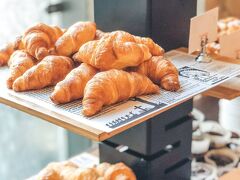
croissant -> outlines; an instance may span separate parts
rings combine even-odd
[[[132,170],[123,163],[118,163],[114,165],[111,165],[106,171],[104,175],[105,180],[119,180],[120,178],[123,179],[132,180],[136,180],[136,177]]]
[[[96,31],[96,24],[93,22],[78,22],[72,25],[55,43],[55,47],[57,54],[65,56],[69,56],[78,51],[81,46],[85,43],[89,41],[94,39]]]
[[[61,180],[61,172],[65,169],[74,169],[74,170],[78,168],[79,167],[74,164],[74,163],[66,161],[67,162],[60,162],[62,163],[56,162],[54,162],[47,165],[47,167],[46,167],[38,174],[36,179],[39,180]]]
[[[46,56],[42,61],[25,72],[21,77],[17,78],[13,84],[13,90],[16,91],[24,91],[28,90],[39,89],[49,86],[57,84],[59,81],[63,80],[68,73],[73,69],[73,64],[71,59],[67,57],[61,56]]]
[[[211,42],[213,43],[208,43],[206,46],[206,50],[207,54],[220,54],[220,44],[215,42]]]
[[[111,168],[111,164],[104,162],[102,163],[97,166],[96,165],[96,170],[99,176],[104,177],[105,173],[110,166]]]
[[[98,40],[102,38],[102,37],[110,34],[111,33],[107,33],[102,31],[98,29],[96,30],[95,39],[93,40]]]
[[[80,66],[74,69],[68,74],[64,80],[58,83],[55,87],[53,92],[50,97],[52,101],[56,104],[65,103],[78,99],[83,97],[84,87],[85,89],[86,84],[97,72],[97,70],[88,64],[82,63]]]
[[[10,69],[10,73],[7,79],[7,86],[10,90],[12,87],[13,83],[16,79],[22,75],[29,69],[35,65],[35,59],[30,55],[26,52],[22,50],[17,50],[12,54],[8,63]]]
[[[134,38],[136,42],[137,43],[146,45],[149,49],[152,55],[155,56],[163,56],[164,52],[164,49],[157,44],[150,38],[135,36],[134,37]]]
[[[139,44],[143,44],[147,46],[148,47],[150,51],[153,56],[162,56],[164,53],[164,49],[157,44],[150,38],[142,37],[138,36],[134,36],[134,38],[135,42]],[[98,40],[105,36],[109,36],[111,34],[108,32],[104,32],[100,30],[98,30],[96,31],[95,40]],[[118,31],[113,31],[116,32]]]
[[[160,56],[154,56],[149,60],[144,62],[137,67],[133,67],[134,71],[145,75],[149,77],[154,83],[159,85],[166,90],[172,91],[176,91],[180,88],[180,84],[178,76],[178,71],[176,67],[168,60]]]
[[[101,70],[118,69],[122,69],[129,66],[136,66],[145,61],[149,59],[151,55],[147,46],[143,44],[139,44],[135,42],[134,37],[130,34],[126,32],[122,31],[117,31],[103,37],[99,40],[91,41],[87,43],[80,47],[79,51],[73,56],[74,60],[87,63]]]
[[[19,36],[12,42],[8,43],[4,45],[0,48],[0,66],[4,66],[4,65],[8,64],[8,62],[10,58],[10,57],[14,51],[19,49],[23,49],[22,41],[21,40],[21,36]]]
[[[43,23],[39,23],[35,25],[34,25],[26,30],[23,37],[23,43],[26,50],[30,55],[34,56],[37,60],[41,60],[48,55],[49,55],[49,51],[54,45],[58,38],[63,34],[62,29],[56,26],[49,26]]]
[[[102,109],[102,105],[110,105],[117,102],[129,99],[130,97],[134,97],[140,95],[153,93],[157,93],[159,91],[159,87],[151,82],[152,81],[145,76],[134,72],[129,73],[122,70],[108,70],[110,71],[101,72],[95,75],[87,84],[84,91],[83,104],[83,114],[86,116],[91,116],[95,114]]]
[[[93,168],[79,168],[78,166],[71,162],[64,162],[60,163],[51,163],[38,174],[37,177],[38,180],[90,180],[97,180],[98,176],[98,175],[95,169]]]

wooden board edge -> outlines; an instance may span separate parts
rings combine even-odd
[[[35,109],[24,106],[20,103],[17,103],[6,98],[0,97],[0,103],[4,104],[11,107],[19,110],[31,115],[47,121],[51,123],[64,128],[75,133],[90,139],[96,141],[100,141],[100,136],[103,132],[96,129],[93,129],[85,125],[81,124],[82,127],[77,126],[79,125],[68,123],[60,118],[58,118],[55,116],[49,115],[46,113],[44,113]],[[62,120],[60,121],[59,119],[60,119]]]
[[[128,129],[137,125],[150,119],[151,118],[152,118],[166,111],[183,103],[193,98],[194,97],[190,97],[190,98],[185,99],[181,101],[166,108],[156,112],[152,113],[152,114],[145,117],[140,120],[136,121],[133,122],[121,128],[120,128],[113,132],[109,133],[103,132],[100,136],[100,141],[102,141],[112,137],[115,135],[116,135],[126,130],[127,129]]]

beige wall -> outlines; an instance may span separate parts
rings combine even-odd
[[[203,2],[205,1],[205,6],[206,10],[212,9],[213,8],[217,6],[221,7],[220,8],[220,12],[219,17],[222,18],[230,16],[235,16],[240,18],[240,2],[239,0],[198,0]]]

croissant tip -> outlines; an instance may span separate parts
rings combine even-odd
[[[8,78],[7,81],[7,87],[8,89],[12,89],[13,83],[13,79],[12,78]]]

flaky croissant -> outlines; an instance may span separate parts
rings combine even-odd
[[[163,56],[164,52],[164,49],[154,42],[151,38],[136,36],[134,36],[134,38],[137,43],[146,45],[149,49],[152,55],[155,56]]]
[[[159,87],[157,85],[153,84],[151,80],[144,75],[134,72],[129,73],[122,70],[108,70],[110,71],[101,72],[95,75],[87,84],[84,91],[83,106],[83,114],[86,116],[91,116],[95,114],[101,110],[103,105],[108,105],[113,104],[117,102],[129,99],[129,98],[145,94],[156,93],[159,91]]]
[[[164,49],[154,42],[151,38],[136,36],[134,36],[134,38],[135,42],[139,44],[143,44],[147,46],[148,47],[150,51],[153,56],[162,56],[164,53]],[[98,40],[105,36],[109,36],[111,34],[108,32],[104,32],[100,30],[98,30],[96,31],[95,40]],[[116,32],[118,31],[114,31],[112,32]]]
[[[10,67],[10,72],[8,77],[7,80],[7,86],[10,90],[12,87],[13,83],[16,79],[22,75],[29,69],[34,66],[36,62],[34,58],[26,52],[23,50],[17,50],[12,54],[8,63],[9,69]]]
[[[120,162],[120,163],[115,164],[110,166],[105,172],[104,177],[105,180],[119,180],[123,179],[130,180],[136,180],[136,177],[132,170],[123,163]]]
[[[60,162],[62,163],[57,162],[53,162],[47,165],[47,167],[46,167],[41,171],[39,173],[36,178],[38,180],[61,180],[61,171],[63,171],[63,169],[76,169],[78,168],[74,163],[70,162],[65,161],[67,162]]]
[[[56,104],[66,103],[83,97],[84,87],[85,89],[86,84],[97,72],[97,70],[88,64],[82,63],[80,66],[74,69],[66,76],[64,80],[58,83],[55,87],[53,92],[50,97],[52,101]]]
[[[148,60],[151,56],[149,49],[146,45],[136,43],[133,35],[123,31],[116,31],[111,33],[107,36],[103,36],[100,40],[91,41],[87,43],[80,47],[79,51],[73,57],[76,61],[83,62],[87,63],[101,70],[118,69],[122,69],[129,66],[136,66],[144,61]]]
[[[46,56],[42,61],[25,72],[21,77],[17,78],[13,84],[13,90],[16,91],[24,91],[28,90],[39,89],[49,86],[57,84],[59,81],[63,80],[68,73],[73,69],[73,63],[71,59],[67,57],[61,56]]]
[[[71,162],[62,162],[60,163],[51,163],[45,168],[37,175],[37,180],[97,180],[98,176],[98,175],[95,169],[93,168],[79,168],[78,166]]]
[[[136,180],[136,177],[133,171],[123,163],[119,163],[111,165],[112,164],[106,163],[102,163],[92,168],[83,168],[79,167],[75,164],[69,161],[64,161],[66,162],[55,162],[51,163],[40,172],[36,177],[37,180]]]
[[[1,47],[0,48],[0,66],[2,66],[7,65],[11,55],[12,55],[13,52],[19,49],[23,49],[23,45],[21,39],[23,37],[19,36],[15,39],[15,40],[6,44]]]
[[[106,162],[104,162],[96,166],[96,170],[99,176],[104,177],[105,173],[107,170],[108,169],[111,167],[111,164]]]
[[[159,85],[166,90],[172,91],[176,91],[180,88],[180,84],[178,75],[178,71],[176,67],[170,61],[166,59],[161,56],[154,56],[149,60],[144,62],[137,67],[132,68],[133,71],[143,74],[147,76],[155,83]]]
[[[109,33],[104,32],[98,29],[97,28],[94,40],[98,40],[102,38],[104,36],[108,35]]]
[[[55,43],[59,37],[63,34],[62,30],[59,27],[55,26],[49,26],[43,23],[38,23],[27,29],[23,37],[23,43],[26,50],[30,55],[34,56],[37,60],[41,60],[48,55],[49,55],[49,50],[53,48]]]
[[[96,24],[93,22],[78,22],[74,24],[56,41],[55,46],[56,51],[58,55],[69,56],[78,51],[81,46],[85,43],[89,41],[94,39],[96,31]]]

